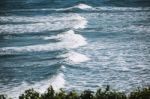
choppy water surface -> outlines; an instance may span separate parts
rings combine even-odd
[[[64,88],[68,90],[76,89],[77,90],[89,89],[94,90],[100,87],[107,85],[113,86],[114,89],[124,91],[128,91],[136,87],[148,85],[150,84],[150,15],[150,3],[145,1],[145,2],[133,0],[133,2],[129,1],[124,2],[112,0],[108,1],[103,0],[103,1],[98,0],[84,1],[79,0],[75,1],[64,1],[58,0],[54,1],[42,0],[19,0],[13,1],[9,0],[1,1],[0,14],[0,93],[9,95],[15,98],[25,90],[30,88],[34,88],[40,92],[44,92],[50,84],[57,90],[60,88]]]

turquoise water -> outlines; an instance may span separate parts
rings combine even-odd
[[[0,3],[1,7],[0,8],[0,93],[9,95],[14,98],[29,88],[33,88],[40,92],[44,92],[48,87],[49,85],[53,85],[54,89],[64,88],[66,90],[71,90],[75,89],[81,91],[85,89],[89,89],[93,90],[108,85],[112,86],[114,89],[127,92],[136,87],[148,85],[150,84],[150,15],[150,5],[149,1],[142,1],[138,0],[128,1],[117,1],[113,0],[109,1],[105,0],[89,0],[85,1],[83,0],[69,1],[57,0],[53,1],[43,0],[18,0],[14,1],[10,0],[5,0]]]

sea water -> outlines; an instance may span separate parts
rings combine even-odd
[[[27,89],[32,88],[42,93],[51,85],[53,86],[55,90],[59,90],[59,88],[63,88],[68,91],[71,90],[77,90],[82,91],[86,89],[95,90],[106,85],[110,85],[113,89],[128,92],[136,87],[145,86],[150,84],[150,11],[150,1],[135,0],[129,1],[130,0],[123,1],[119,0],[14,0],[6,0],[0,2],[0,94],[6,94],[11,97],[16,98]]]

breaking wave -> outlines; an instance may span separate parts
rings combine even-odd
[[[73,7],[73,8],[86,9],[92,9],[94,7],[84,4],[79,4]]]
[[[33,84],[31,84],[27,82],[22,82],[22,84],[16,87],[8,88],[7,87],[9,86],[6,86],[3,90],[2,88],[3,92],[2,94],[8,94],[8,95],[12,97],[10,98],[17,99],[20,94],[24,93],[24,91],[29,89],[33,88],[37,91],[41,93],[44,93],[49,86],[52,85],[54,89],[54,90],[59,91],[60,88],[64,88],[66,82],[64,78],[64,74],[62,73],[60,73],[54,76],[50,79],[40,81]]]
[[[12,23],[10,24],[6,24],[0,25],[0,34],[14,34],[29,33],[34,32],[51,31],[65,29],[74,29],[85,28],[85,27],[87,23],[86,19],[77,14],[68,14],[68,15],[54,16],[42,16],[28,17],[16,16],[0,17],[0,22],[4,23],[8,22],[6,23]],[[18,24],[12,24],[14,23],[20,23]],[[22,23],[26,23],[27,24],[22,24]]]
[[[91,59],[85,55],[75,52],[70,52],[68,53],[60,56],[66,58],[65,61],[71,63],[78,63],[85,62]]]
[[[80,46],[83,46],[87,44],[86,39],[82,36],[78,34],[75,34],[73,30],[69,30],[69,31],[56,35],[57,36],[45,37],[44,40],[52,39],[56,39],[61,41],[60,42],[45,44],[32,45],[19,47],[6,47],[0,48],[0,52],[1,56],[3,54],[11,54],[18,53],[33,52],[48,51],[53,51],[65,49],[69,49],[76,48]]]

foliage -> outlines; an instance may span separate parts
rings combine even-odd
[[[52,86],[50,86],[47,90],[47,92],[41,95],[41,99],[54,99],[55,92]]]
[[[0,95],[0,99],[6,99],[6,96],[4,95]]]
[[[55,92],[52,86],[50,86],[45,93],[41,94],[37,92],[33,89],[26,90],[23,94],[19,96],[19,99],[150,99],[150,87],[140,88],[138,88],[138,89],[131,92],[128,96],[124,93],[111,90],[109,86],[108,86],[104,89],[99,89],[95,92],[88,90],[86,90],[81,93],[80,94],[75,91],[73,91],[67,92],[62,89],[59,90],[59,92]],[[0,99],[9,99],[4,95],[0,95]]]
[[[19,99],[40,99],[40,94],[37,92],[33,90],[35,89],[28,89],[30,90],[26,90],[25,93],[20,96],[19,95]]]
[[[129,98],[130,99],[150,99],[150,85],[149,87],[143,88],[144,89],[139,88],[136,90],[130,93]]]
[[[81,95],[81,97],[80,95],[81,99],[93,99],[94,97],[93,93],[95,92],[89,90],[85,90]]]
[[[124,93],[113,91],[111,91],[109,86],[108,85],[104,91],[102,89],[98,89],[95,95],[95,98],[98,99],[127,99],[126,95]]]
[[[66,99],[66,94],[64,90],[62,89],[59,90],[61,91],[55,94],[55,98],[53,99]]]
[[[72,91],[70,92],[66,95],[66,99],[79,99],[80,98],[78,94],[77,95],[76,91]]]

